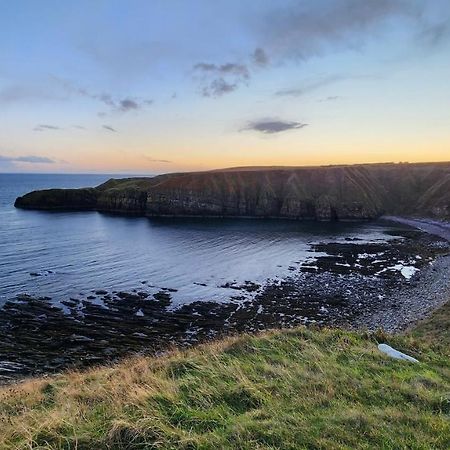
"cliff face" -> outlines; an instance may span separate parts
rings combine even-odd
[[[153,215],[200,215],[223,216],[278,217],[327,220],[336,219],[356,219],[362,217],[376,217],[381,206],[376,194],[366,182],[364,173],[357,173],[351,168],[330,169],[276,170],[240,172],[222,172],[186,174],[170,178],[148,190],[147,194],[146,213]],[[355,178],[359,178],[359,182],[355,182]]]
[[[434,164],[390,164],[301,168],[247,168],[195,173],[168,174],[150,178],[135,178],[109,181],[93,189],[60,190],[56,189],[33,192],[17,199],[16,206],[21,208],[54,210],[63,209],[84,209],[159,216],[277,217],[282,218],[325,220],[358,220],[374,218],[384,213],[410,215],[418,214],[446,219],[450,218],[450,163]]]

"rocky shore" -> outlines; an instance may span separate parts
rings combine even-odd
[[[375,330],[380,328],[388,332],[396,332],[401,331],[409,327],[418,321],[426,317],[432,312],[450,300],[450,255],[444,255],[439,257],[431,264],[417,273],[411,283],[405,285],[402,289],[396,290],[392,290],[385,300],[384,304],[372,310],[367,316],[358,318],[351,324],[356,328],[366,328],[370,330]]]
[[[384,216],[385,220],[395,222],[416,228],[423,231],[440,237],[450,242],[450,221],[443,221],[426,219],[418,218],[409,218],[393,216]]]
[[[319,242],[313,245],[311,257],[308,261],[293,265],[290,269],[291,276],[283,280],[271,280],[264,287],[249,281],[238,285],[232,279],[222,287],[235,289],[236,293],[228,303],[195,302],[172,309],[171,296],[173,289],[167,287],[156,293],[150,292],[149,283],[143,282],[132,292],[110,292],[100,289],[83,298],[69,298],[56,302],[49,298],[38,298],[22,295],[7,302],[0,311],[0,382],[6,382],[34,375],[55,372],[71,367],[85,367],[115,360],[131,353],[157,353],[174,346],[188,346],[226,334],[305,324],[321,326],[339,326],[399,331],[446,301],[450,296],[450,243],[444,239],[414,230],[405,230],[389,241],[371,242],[349,239],[339,242]]]

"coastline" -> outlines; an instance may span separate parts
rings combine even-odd
[[[354,328],[366,328],[370,331],[382,328],[385,332],[394,333],[402,332],[430,316],[434,311],[450,301],[450,255],[444,255],[436,258],[431,264],[420,271],[415,277],[414,281],[399,291],[393,291],[391,295],[386,298],[387,307],[373,312],[370,317],[358,321],[354,324]],[[392,216],[381,216],[381,220],[398,223],[414,228],[430,235],[436,236],[450,242],[450,223],[427,218],[415,218]]]
[[[58,372],[70,368],[83,368],[116,361],[130,354],[158,354],[174,347],[187,347],[233,334],[253,333],[272,328],[288,328],[305,325],[373,330],[380,328],[387,332],[400,332],[450,299],[450,243],[421,230],[405,229],[391,241],[367,243],[354,238],[339,242],[318,243],[313,246],[312,261],[292,267],[292,275],[284,280],[274,280],[265,287],[250,282],[232,287],[237,293],[228,303],[204,302],[199,301],[187,304],[175,309],[171,309],[171,288],[166,288],[155,294],[149,294],[144,284],[130,292],[110,292],[98,290],[85,299],[67,299],[62,301],[63,308],[58,307],[47,298],[35,298],[24,295],[6,303],[0,311],[0,382],[8,383],[32,376]],[[246,292],[256,292],[252,300],[245,296]],[[91,301],[89,297],[95,297],[100,301]]]
[[[440,237],[450,241],[450,223],[433,219],[423,218],[413,218],[394,216],[382,216],[380,219],[398,223],[410,226],[416,228],[420,230]]]
[[[427,267],[420,271],[412,282],[401,289],[392,291],[384,300],[384,307],[374,309],[368,316],[357,319],[351,328],[373,331],[380,329],[389,333],[399,333],[404,331],[420,321],[427,318],[437,309],[450,301],[450,255],[440,256]]]

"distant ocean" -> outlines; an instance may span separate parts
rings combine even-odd
[[[16,197],[32,190],[57,187],[68,188],[95,186],[109,179],[111,175],[0,174],[0,304],[21,293],[39,296],[47,296],[57,301],[70,297],[84,297],[94,290],[129,290],[140,287],[142,280],[158,288],[168,287],[179,290],[173,295],[174,304],[200,300],[225,301],[237,293],[234,289],[219,287],[233,281],[243,283],[247,280],[260,283],[289,276],[292,266],[312,257],[309,244],[323,240],[341,240],[348,237],[366,239],[383,239],[388,225],[375,223],[346,224],[264,220],[174,219],[157,219],[116,216],[94,212],[50,212],[17,210],[13,205]]]

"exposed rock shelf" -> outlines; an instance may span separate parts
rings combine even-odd
[[[387,242],[367,242],[355,240],[340,242],[321,242],[313,244],[312,261],[296,264],[289,278],[269,280],[262,288],[249,281],[239,286],[231,281],[222,287],[235,288],[235,294],[228,302],[196,301],[176,307],[172,302],[172,288],[162,288],[155,293],[147,282],[131,292],[95,290],[90,294],[60,300],[22,295],[8,301],[0,309],[0,384],[28,376],[60,371],[66,368],[91,366],[113,360],[136,352],[157,353],[173,346],[190,346],[222,335],[309,324],[320,326],[343,326],[374,330],[380,328],[390,332],[400,330],[426,315],[449,299],[450,243],[418,231],[403,230],[401,236]],[[412,278],[408,278],[398,269],[402,266],[410,266],[416,269]],[[246,294],[256,289],[254,297],[248,298]]]
[[[92,210],[153,216],[191,216],[280,218],[326,220],[360,220],[376,218],[383,214],[418,215],[450,220],[450,163],[425,163],[421,164],[380,164],[345,166],[307,167],[241,168],[204,172],[167,174],[149,178],[112,179],[95,188],[73,189],[55,189],[32,192],[16,199],[15,206],[19,208],[53,210]]]

